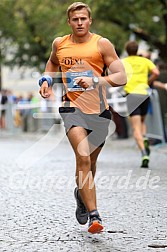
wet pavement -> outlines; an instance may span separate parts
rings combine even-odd
[[[127,252],[148,252],[167,251],[167,145],[151,146],[151,160],[149,169],[140,168],[140,154],[132,138],[125,140],[119,140],[110,137],[107,141],[98,161],[96,178],[97,198],[98,206],[103,222],[105,228],[103,233],[92,235],[87,232],[87,225],[80,227],[75,218],[75,201],[73,196],[73,192],[75,185],[75,162],[73,152],[67,140],[62,131],[56,133],[52,132],[44,134],[39,133],[31,134],[23,134],[11,135],[1,132],[0,137],[0,203],[1,207],[0,214],[0,252],[51,252],[68,251],[76,252],[80,251]]]

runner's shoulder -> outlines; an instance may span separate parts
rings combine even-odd
[[[102,37],[99,39],[99,43],[105,45],[103,44],[108,44],[113,45],[109,39],[104,37]]]
[[[110,51],[114,49],[114,45],[112,44],[110,40],[104,37],[101,37],[98,42],[98,47],[99,47],[101,52],[104,53],[102,52]]]
[[[62,38],[63,37],[56,37],[53,42],[53,46],[56,47],[57,47],[60,42]]]

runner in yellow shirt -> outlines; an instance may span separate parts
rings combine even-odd
[[[127,103],[130,120],[133,131],[133,135],[142,154],[142,160],[141,167],[147,168],[149,163],[149,158],[150,152],[148,139],[146,137],[146,129],[145,118],[148,110],[149,100],[149,85],[156,79],[159,74],[159,70],[152,61],[146,58],[137,55],[138,49],[138,45],[136,41],[130,41],[126,43],[125,48],[129,56],[123,60],[128,77],[128,81],[124,88],[126,92],[127,96]]]

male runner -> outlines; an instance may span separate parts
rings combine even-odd
[[[108,128],[111,116],[105,95],[105,88],[106,84],[114,86],[120,86],[126,84],[126,76],[123,65],[117,55],[112,44],[105,38],[93,33],[89,30],[92,22],[91,11],[87,4],[80,2],[75,2],[67,8],[68,24],[71,28],[72,34],[66,35],[62,37],[57,37],[53,42],[51,55],[46,65],[45,72],[46,75],[42,76],[39,82],[40,86],[40,93],[43,98],[48,98],[52,91],[52,78],[55,74],[61,68],[63,83],[65,90],[63,105],[59,110],[63,120],[68,139],[74,151],[76,159],[76,180],[77,186],[74,191],[74,194],[77,202],[76,217],[80,224],[86,224],[89,218],[88,232],[93,233],[100,233],[103,229],[102,222],[97,208],[96,199],[96,194],[94,180],[96,169],[96,162],[103,145],[108,132]],[[102,77],[103,69],[105,65],[109,68],[111,72],[108,76]]]
[[[146,130],[145,118],[147,114],[149,102],[149,85],[156,79],[159,74],[159,71],[155,65],[152,61],[144,57],[137,55],[138,49],[138,45],[136,41],[128,41],[125,46],[127,52],[129,57],[124,58],[125,66],[127,62],[132,68],[132,76],[128,81],[124,88],[127,94],[127,104],[130,115],[130,122],[132,126],[133,131],[133,135],[140,150],[142,156],[141,167],[148,168],[149,162],[149,157],[150,153],[149,142],[146,136],[147,128]]]

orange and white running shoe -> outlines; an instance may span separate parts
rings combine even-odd
[[[96,210],[92,212],[91,212],[89,216],[90,220],[89,218],[89,225],[88,232],[93,233],[91,234],[100,233],[102,232],[104,228],[102,224],[102,221],[97,210]]]

